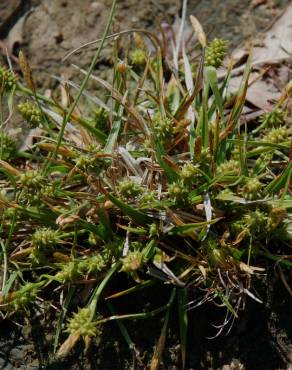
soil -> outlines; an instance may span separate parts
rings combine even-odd
[[[111,0],[96,1],[90,0],[75,1],[71,0],[2,0],[0,7],[0,38],[5,40],[11,54],[17,56],[20,48],[25,51],[34,71],[35,77],[41,89],[54,88],[58,83],[51,75],[62,76],[74,80],[78,79],[78,72],[69,65],[73,63],[86,68],[90,62],[95,50],[84,49],[81,54],[73,55],[67,62],[62,62],[62,58],[71,50],[87,42],[100,37],[106,22]],[[240,0],[203,0],[188,0],[188,14],[194,14],[202,23],[210,38],[217,37],[222,37],[228,40],[232,49],[240,43],[248,40],[266,27],[280,14],[288,0],[268,0],[262,1]],[[146,28],[157,32],[162,22],[172,24],[181,11],[181,0],[143,0],[143,7],[138,0],[118,0],[112,32],[133,28]],[[111,49],[107,47],[104,51],[97,67],[100,73],[109,66]],[[258,6],[250,5],[257,3],[262,4]],[[3,49],[2,58],[5,54]]]
[[[230,333],[226,337],[223,333],[218,338],[211,340],[207,338],[213,336],[216,332],[212,324],[223,322],[225,312],[212,305],[204,305],[190,312],[187,355],[187,369],[192,370],[290,370],[292,361],[292,300],[282,283],[277,278],[274,271],[268,271],[267,277],[257,282],[257,293],[265,303],[260,304],[250,299],[246,300],[245,310],[241,312]],[[102,337],[94,340],[86,353],[82,341],[64,360],[56,360],[50,352],[53,338],[52,327],[55,327],[56,314],[54,310],[45,313],[41,306],[27,314],[26,322],[22,321],[20,317],[15,317],[14,322],[6,320],[1,323],[0,344],[0,368],[4,370],[21,369],[46,369],[50,370],[75,369],[109,370],[124,369],[132,369],[143,370],[148,368],[156,341],[159,336],[163,323],[163,315],[152,318],[147,321],[125,322],[127,329],[139,352],[139,356],[133,356],[133,352],[128,348],[116,323],[107,324]],[[113,304],[119,308],[119,314],[135,312],[137,308],[137,302],[150,308],[152,304],[156,307],[165,304],[170,294],[170,287],[156,286],[144,293],[135,294],[135,299],[121,299]],[[179,339],[179,332],[176,308],[174,304],[166,342],[166,348],[161,369],[181,370]],[[128,282],[120,280],[116,284],[121,288]],[[109,315],[105,307],[102,307],[102,313]]]
[[[223,335],[213,341],[205,338],[214,334],[211,324],[221,322],[224,313],[212,306],[203,306],[190,313],[187,364],[187,369],[200,370],[213,369],[282,370],[292,368],[292,302],[288,292],[273,271],[267,273],[266,281],[259,281],[259,292],[265,304],[261,305],[248,299],[246,309],[227,337]],[[82,67],[88,67],[94,50],[87,50],[65,62],[61,61],[66,53],[86,42],[99,38],[104,28],[111,0],[98,1],[84,0],[2,0],[0,6],[0,39],[8,44],[12,55],[17,55],[20,48],[25,50],[41,89],[54,89],[56,82],[51,76],[56,75],[72,79],[78,78],[75,70],[70,67],[70,63],[76,63]],[[93,342],[88,351],[84,354],[82,343],[63,361],[54,359],[50,352],[53,336],[51,329],[55,324],[56,314],[54,309],[45,314],[40,304],[39,310],[32,311],[25,322],[20,317],[0,322],[0,369],[6,370],[15,369],[103,369],[107,370],[136,368],[146,369],[162,325],[162,316],[149,320],[146,326],[144,322],[127,323],[128,330],[140,353],[140,358],[135,359],[123,339],[116,323],[112,323],[107,326],[100,343]],[[229,40],[231,48],[248,41],[258,32],[266,28],[282,10],[289,0],[267,1],[233,0],[189,0],[188,11],[200,20],[210,37],[223,37]],[[136,27],[157,30],[163,21],[172,24],[181,10],[181,0],[144,0],[142,4],[137,0],[119,0],[112,31],[122,30]],[[179,342],[179,333],[175,312],[173,312],[162,369],[181,369]],[[156,307],[166,302],[170,291],[165,287],[165,296],[161,296],[161,290],[153,290],[149,296],[139,297],[146,302],[153,300]],[[97,67],[101,74],[108,65],[110,49],[106,48]],[[136,309],[134,302],[122,303],[126,313],[132,312],[131,308]],[[6,58],[3,50],[2,61]]]

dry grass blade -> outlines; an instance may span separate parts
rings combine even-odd
[[[170,311],[172,307],[172,303],[174,299],[176,291],[174,289],[171,295],[171,297],[169,303],[169,307],[166,313],[163,325],[159,339],[155,347],[155,349],[151,362],[150,366],[150,370],[158,370],[161,362],[162,356],[165,346],[167,331],[169,320],[170,315]]]
[[[160,39],[153,33],[145,29],[134,28],[132,29],[126,30],[115,33],[107,36],[106,40],[115,38],[119,36],[125,35],[127,34],[140,33],[144,34],[149,37],[155,48],[159,48],[163,50]],[[64,56],[63,61],[67,60],[69,57],[83,49],[87,47],[101,42],[102,40],[101,38],[86,43],[76,48]]]
[[[195,16],[191,15],[190,18],[191,24],[194,31],[200,43],[203,48],[206,48],[207,44],[207,39],[204,31],[202,26],[198,20]]]
[[[71,334],[61,346],[58,351],[56,355],[57,358],[61,358],[66,357],[71,350],[76,344],[79,341],[80,337],[80,333],[78,332],[74,332],[76,333]]]
[[[22,72],[27,85],[34,93],[36,91],[36,87],[33,79],[31,69],[28,62],[27,58],[23,52],[24,51],[20,51],[18,56],[19,64],[20,68]]]
[[[138,124],[141,129],[148,134],[149,134],[149,129],[145,122],[143,118],[137,111],[134,107],[130,106],[125,102],[124,101],[124,97],[112,86],[106,81],[94,75],[89,76],[98,82],[110,92],[111,92],[113,99],[114,99],[124,106],[125,109],[131,114]],[[84,74],[86,74],[86,71],[73,64],[72,65],[73,67],[77,69]]]
[[[19,176],[21,172],[11,165],[5,161],[0,159],[0,169],[1,167],[7,171],[12,175],[15,176]]]

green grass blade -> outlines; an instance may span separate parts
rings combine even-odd
[[[53,353],[55,354],[59,343],[59,339],[61,332],[63,323],[66,316],[67,311],[72,298],[74,293],[76,289],[76,287],[71,286],[68,291],[66,295],[66,297],[62,306],[62,308],[60,316],[57,323],[57,327],[54,338]]]
[[[214,94],[215,102],[215,103],[220,115],[220,118],[223,118],[224,114],[223,106],[223,102],[221,94],[219,90],[218,83],[216,68],[209,66],[205,68],[207,81],[209,84]]]
[[[112,126],[111,130],[104,148],[104,152],[107,153],[111,153],[114,151],[120,130],[122,121],[122,118],[124,110],[124,105],[128,94],[127,90],[123,97],[123,101],[119,108],[118,112],[118,116],[115,120]]]
[[[113,276],[119,269],[121,265],[121,261],[117,262],[116,262],[108,272],[102,281],[95,289],[90,299],[89,303],[91,310],[91,316],[92,314],[91,320],[93,320],[95,313],[98,301],[104,289],[109,282]]]
[[[111,194],[107,194],[108,199],[112,201],[125,215],[129,217],[134,221],[139,223],[143,225],[148,223],[153,222],[153,219],[144,213],[134,208]]]
[[[186,364],[187,342],[188,321],[187,308],[186,310],[187,304],[187,290],[186,288],[182,288],[178,290],[178,313],[179,317],[180,335],[182,363],[182,369],[185,369]]]
[[[128,345],[129,349],[135,353],[136,354],[137,350],[136,352],[135,344],[131,338],[127,329],[125,325],[122,320],[117,320],[117,325],[118,325],[122,335]],[[111,302],[109,302],[108,300],[107,305],[110,310],[112,315],[115,315],[115,311],[113,306]]]
[[[56,148],[51,158],[55,158],[62,141],[66,126],[79,101],[92,73],[95,67],[103,47],[110,28],[112,22],[116,4],[116,0],[112,0],[112,5],[108,19],[107,24],[105,28],[101,42],[93,58],[90,66],[81,84],[80,89],[77,96],[72,104],[63,120],[61,128],[58,135]]]

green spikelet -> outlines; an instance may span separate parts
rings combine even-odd
[[[188,192],[189,191],[185,184],[184,184],[183,180],[178,180],[180,181],[174,182],[168,185],[168,192],[169,198],[176,202],[186,201],[187,200]]]
[[[79,269],[79,266],[78,261],[71,261],[60,265],[60,271],[57,273],[56,278],[59,281],[63,283],[70,282],[80,279],[82,275]]]
[[[182,179],[187,180],[189,180],[195,178],[198,174],[198,167],[197,167],[191,163],[187,163],[182,167],[181,171],[181,175]]]
[[[254,200],[255,199],[260,195],[263,185],[257,178],[248,178],[242,190],[242,193],[246,199]]]
[[[110,255],[105,253],[98,253],[100,254],[95,254],[91,256],[89,256],[84,260],[80,261],[78,265],[78,269],[80,272],[84,274],[97,273],[105,269],[105,268],[110,260]]]
[[[122,259],[122,263],[123,263],[122,267],[122,271],[127,272],[125,273],[130,273],[134,272],[138,270],[143,266],[146,261],[143,251],[131,251],[133,252],[129,252],[127,256]]]
[[[287,127],[280,127],[278,128],[272,129],[262,138],[264,142],[273,143],[280,143],[288,141],[290,138],[291,140],[291,128]]]
[[[284,124],[287,114],[287,112],[280,108],[276,108],[271,112],[269,112],[262,115],[259,120],[261,124],[261,127],[274,128],[276,128]]]
[[[78,312],[73,315],[73,316],[68,322],[66,331],[70,334],[73,334],[78,332],[82,337],[90,337],[98,335],[101,335],[101,328],[93,322],[91,318],[92,314],[91,313],[91,309],[88,307],[84,307],[86,308],[82,308],[78,309]]]
[[[17,77],[13,72],[6,68],[2,66],[0,66],[0,90],[3,94],[3,92],[8,92],[12,90],[16,84],[17,80]]]
[[[123,198],[134,198],[139,195],[143,192],[143,188],[140,185],[129,179],[125,179],[121,181],[120,181],[117,187],[118,191]]]
[[[174,125],[172,121],[172,120],[167,117],[162,117],[161,113],[156,113],[153,118],[153,126],[155,134],[159,140],[163,143],[166,143],[172,136],[174,132]]]
[[[44,228],[46,227],[36,230],[35,232],[32,236],[32,242],[34,246],[41,249],[44,248],[51,248],[56,245],[59,241],[59,232],[60,231],[49,228]]]
[[[129,54],[129,58],[132,65],[137,66],[144,66],[146,62],[146,56],[147,58],[146,52],[142,49],[137,49],[135,50],[134,50]]]
[[[216,68],[218,68],[221,66],[224,59],[227,47],[227,44],[225,40],[215,38],[206,49],[205,61],[205,65],[208,66],[212,66]]]
[[[34,303],[37,297],[41,283],[27,283],[23,285],[18,289],[18,290],[11,293],[7,298],[8,308],[13,311],[17,311],[19,310],[26,309],[30,304]]]
[[[29,124],[30,128],[34,128],[39,127],[42,121],[42,116],[41,112],[37,106],[29,102],[25,102],[27,103],[22,103],[18,105],[18,109],[21,114],[27,123]]]
[[[231,160],[221,163],[217,168],[217,174],[221,174],[230,173],[238,174],[240,171],[240,165],[238,161],[236,160],[231,159]]]
[[[36,170],[31,170],[25,172],[20,175],[19,180],[21,184],[24,188],[36,189],[40,189],[44,183],[45,181],[44,177]]]
[[[2,130],[0,130],[0,151],[1,159],[6,160],[11,159],[13,156],[16,150],[16,143],[7,133]]]
[[[35,231],[32,237],[32,245],[33,249],[29,257],[32,263],[38,265],[46,262],[46,252],[54,247],[60,240],[60,235],[58,230],[43,227]]]

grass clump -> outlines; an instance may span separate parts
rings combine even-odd
[[[66,314],[68,322],[66,331],[70,336],[59,349],[59,355],[65,355],[79,338],[100,337],[107,321],[118,320],[124,339],[131,341],[123,319],[146,319],[165,313],[165,323],[175,303],[179,303],[179,318],[181,327],[182,363],[185,364],[187,321],[188,311],[209,300],[226,307],[227,319],[219,331],[229,330],[235,318],[239,318],[243,303],[247,298],[261,301],[253,289],[254,272],[263,270],[276,262],[284,269],[290,269],[289,244],[291,240],[290,214],[292,205],[290,188],[291,170],[289,151],[292,135],[286,123],[289,95],[270,113],[244,127],[241,118],[250,68],[247,64],[238,93],[230,98],[227,92],[229,76],[219,82],[215,69],[222,65],[227,42],[216,39],[210,43],[197,66],[193,91],[189,90],[189,73],[177,74],[167,54],[157,44],[155,53],[146,52],[140,37],[139,46],[129,52],[129,65],[115,58],[113,85],[99,78],[94,79],[109,92],[109,98],[101,103],[86,92],[85,87],[93,69],[93,63],[72,105],[68,108],[27,87],[10,72],[1,67],[2,88],[6,91],[13,88],[23,102],[17,107],[31,127],[42,127],[42,134],[30,148],[13,156],[16,149],[13,141],[1,130],[1,236],[3,277],[1,298],[4,314],[16,315],[24,306],[27,311],[39,298],[46,300],[50,286],[65,297],[66,307],[56,298],[54,304],[60,317],[53,347],[57,350]],[[164,292],[166,284],[173,287],[168,300],[159,308],[153,302],[146,308],[136,300],[136,313],[124,314],[114,302],[114,296],[125,297],[140,290],[146,291],[154,283]],[[108,291],[119,290],[116,277],[126,275],[127,288],[108,297]],[[73,290],[87,285],[87,293],[73,299]],[[188,298],[191,292],[196,292],[197,301]],[[43,121],[43,108],[51,123]],[[115,50],[115,55],[123,56],[123,51]],[[22,283],[24,271],[27,283]],[[85,116],[91,110],[92,117]]]

